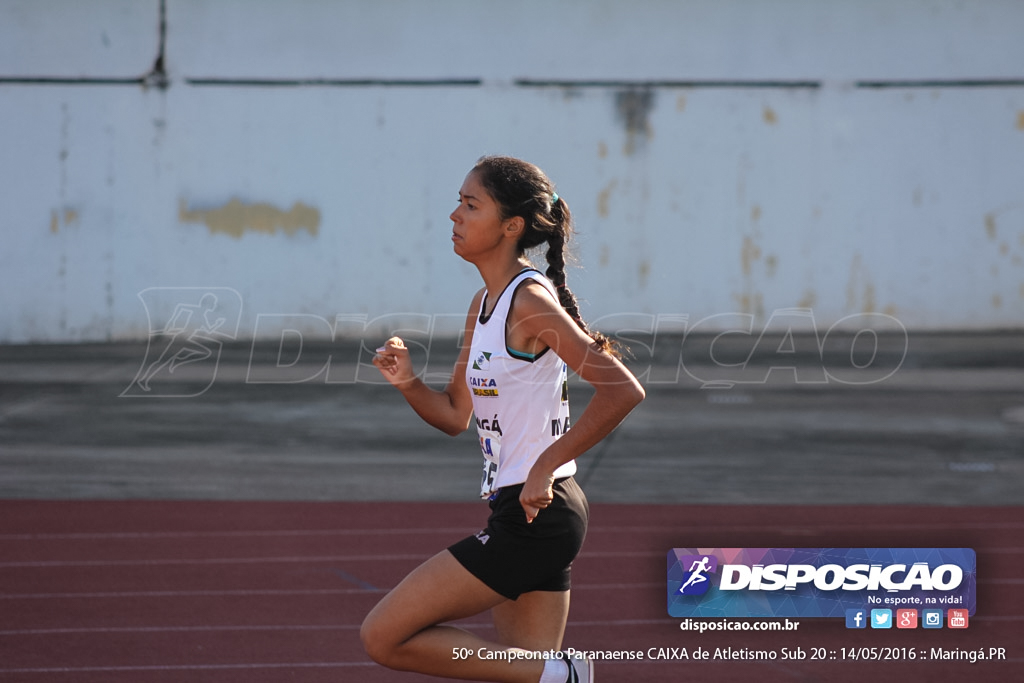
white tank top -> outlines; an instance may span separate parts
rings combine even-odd
[[[557,302],[558,298],[553,284],[537,270],[527,269],[514,278],[500,294],[489,317],[483,318],[489,293],[485,292],[473,333],[466,379],[471,394],[481,449],[485,460],[480,496],[486,498],[500,488],[525,482],[532,466],[543,451],[570,428],[566,364],[549,348],[534,357],[507,348],[506,323],[517,287],[527,279],[541,283]],[[568,477],[577,471],[574,459],[555,471],[555,478]]]

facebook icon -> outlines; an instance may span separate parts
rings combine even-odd
[[[861,629],[866,628],[866,621],[867,623],[866,612],[864,609],[846,609],[846,628]]]

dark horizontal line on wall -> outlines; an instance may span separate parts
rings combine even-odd
[[[22,77],[0,76],[0,84],[33,85],[126,85],[139,86],[145,83],[147,79],[140,77],[126,77],[122,78],[110,77]]]
[[[990,88],[1013,87],[1024,87],[1024,79],[929,79],[925,80],[887,80],[857,81],[855,85],[859,88],[872,89],[894,89],[933,88]]]
[[[579,80],[517,79],[513,82],[517,87],[532,88],[603,88],[625,89],[629,88],[746,89],[819,89],[823,82],[814,80]],[[283,79],[187,78],[183,82],[195,86],[226,87],[479,87],[485,83],[481,78],[459,79]],[[911,80],[855,80],[855,87],[862,89],[993,88],[1024,88],[1024,78],[1007,79],[933,79]],[[134,86],[157,85],[165,88],[169,83],[165,80],[158,83],[146,77],[58,77],[36,76],[0,76],[0,85],[61,85]]]
[[[521,87],[544,88],[548,87],[567,88],[683,88],[696,89],[700,88],[739,89],[769,88],[784,89],[815,89],[821,87],[821,82],[812,80],[551,80],[517,79],[514,84]]]
[[[320,78],[310,79],[250,79],[228,78],[186,78],[185,82],[192,86],[238,87],[398,87],[476,87],[483,84],[482,79],[324,79]]]

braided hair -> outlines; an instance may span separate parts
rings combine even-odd
[[[485,156],[478,160],[472,171],[498,205],[502,221],[517,216],[524,220],[524,229],[517,245],[521,256],[530,249],[544,244],[548,245],[545,255],[548,266],[544,274],[555,285],[561,305],[584,333],[591,337],[599,349],[618,355],[615,343],[607,337],[590,329],[582,318],[576,297],[566,285],[565,261],[566,245],[572,234],[572,217],[567,203],[554,192],[553,185],[541,169],[534,165],[516,158],[503,156]]]

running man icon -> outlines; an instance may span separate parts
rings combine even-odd
[[[710,555],[704,555],[691,558],[693,559],[688,570],[689,575],[680,587],[678,593],[685,595],[699,595],[705,593],[708,588],[708,578],[705,574],[713,572],[717,569],[717,562],[715,557]]]
[[[213,356],[217,350],[214,345],[220,346],[213,336],[226,321],[223,316],[212,320],[211,315],[217,307],[218,300],[215,294],[205,293],[198,305],[178,304],[166,327],[157,333],[169,336],[163,349],[157,360],[151,363],[137,383],[145,391],[150,391],[149,383],[153,377],[166,367],[168,373],[173,373],[178,366],[202,361]]]
[[[120,396],[179,397],[197,396],[209,389],[216,377],[221,353],[225,343],[237,339],[242,307],[242,297],[235,289],[220,287],[154,287],[143,290],[138,295],[144,306],[149,323],[149,340],[141,367],[131,384],[122,392]],[[188,366],[187,377],[174,374],[181,366]]]

